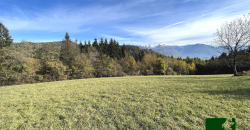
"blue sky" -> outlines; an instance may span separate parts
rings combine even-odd
[[[94,38],[113,38],[119,41],[120,44],[140,45],[151,44],[181,45],[201,43],[208,44],[216,37],[213,34],[222,24],[235,18],[250,13],[250,1],[238,0],[27,0],[23,1],[17,0],[0,0],[0,20],[9,30],[11,35],[15,42],[19,42],[23,40],[35,42],[60,41],[64,38],[66,32],[68,32],[72,40],[89,40],[93,41]]]

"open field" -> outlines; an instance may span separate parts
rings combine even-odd
[[[250,129],[250,77],[240,76],[242,77],[232,77],[232,75],[214,75],[200,76],[196,75],[192,76],[167,76],[138,76],[105,78],[100,78],[73,80],[21,85],[0,87],[0,129],[94,129],[205,129],[205,118],[228,118],[227,122],[224,127],[229,127],[232,118],[236,118],[236,129],[242,130]]]

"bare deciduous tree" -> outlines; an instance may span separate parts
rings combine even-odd
[[[238,75],[237,74],[236,65],[241,64],[242,58],[239,54],[238,52],[249,44],[250,40],[250,14],[246,15],[243,15],[243,17],[240,17],[236,18],[230,22],[229,23],[227,22],[222,25],[220,29],[217,29],[216,33],[213,34],[216,36],[217,36],[214,40],[213,45],[218,47],[218,46],[224,49],[223,51],[227,51],[229,54],[231,51],[231,57],[227,59],[228,61],[228,63],[232,63],[234,72],[234,76]]]

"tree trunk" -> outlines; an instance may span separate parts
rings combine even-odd
[[[234,59],[233,63],[234,61],[233,68],[234,72],[234,76],[237,76],[236,61],[236,51],[234,51]]]
[[[234,76],[237,76],[237,72],[236,65],[235,63],[233,67],[234,71]]]

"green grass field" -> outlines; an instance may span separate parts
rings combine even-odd
[[[86,79],[62,81],[33,84],[20,85],[0,87],[0,129],[106,129],[187,129],[205,129],[205,122],[206,118],[228,118],[227,122],[223,125],[228,129],[232,124],[231,119],[236,117],[236,129],[243,130],[250,129],[250,77],[240,76],[242,77],[232,77],[232,75],[212,75],[200,76],[196,75],[192,76],[169,76],[137,76],[123,77],[101,78]]]

